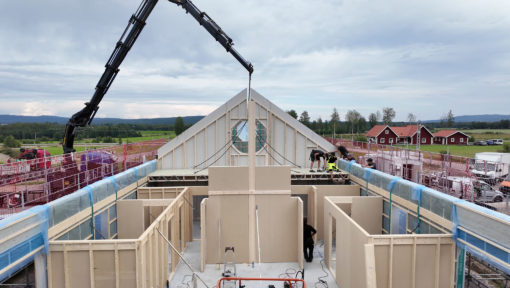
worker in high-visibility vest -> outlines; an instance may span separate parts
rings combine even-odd
[[[333,172],[339,171],[338,167],[337,167],[336,163],[338,159],[335,154],[335,152],[331,152],[327,154],[327,171],[331,173],[330,174],[331,180],[333,180]]]

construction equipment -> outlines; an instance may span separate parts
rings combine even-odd
[[[237,277],[237,274],[235,262],[235,248],[232,246],[228,247],[225,247],[224,262],[224,271],[222,274],[223,277]],[[229,251],[231,252],[230,259],[229,261],[228,259]]]
[[[95,91],[90,101],[86,103],[84,108],[71,117],[66,125],[62,144],[64,153],[71,153],[75,151],[73,147],[76,127],[83,127],[91,123],[99,108],[99,104],[110,87],[119,71],[119,67],[140,34],[147,20],[158,0],[143,0],[136,12],[131,17],[126,28],[117,43],[113,52],[105,65],[106,68],[96,86]],[[241,56],[233,47],[234,44],[232,40],[206,13],[201,11],[189,0],[170,0],[168,1],[182,7],[185,11],[193,16],[212,36],[248,70],[250,77],[253,72],[253,65]]]

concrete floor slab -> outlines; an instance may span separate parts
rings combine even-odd
[[[299,270],[298,263],[292,262],[288,263],[271,263],[253,264],[236,264],[237,277],[256,278],[294,278]],[[312,262],[304,264],[306,287],[319,287],[338,288],[335,281],[331,275],[331,272],[327,269],[323,260],[323,246],[317,244],[314,251],[314,258]],[[205,282],[207,287],[197,279],[197,287],[203,288],[208,287],[214,287],[222,276],[224,265],[215,265],[213,264],[207,265],[203,273],[200,272],[200,241],[194,241],[189,243],[187,248],[184,253],[184,257],[192,266],[198,274]],[[192,273],[184,263],[180,261],[170,284],[171,288],[192,287],[191,278]],[[283,287],[283,282],[274,283],[261,281],[242,282],[247,288],[256,287],[268,287],[271,283],[277,287]],[[324,285],[320,280],[326,281]]]

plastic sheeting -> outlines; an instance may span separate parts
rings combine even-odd
[[[28,264],[33,261],[34,257],[39,253],[47,253],[48,249],[48,225],[49,207],[46,205],[41,205],[7,218],[0,221],[0,239],[7,240],[2,242],[0,246],[0,281],[3,281]],[[23,229],[28,229],[22,233],[18,233]]]
[[[156,168],[156,159],[113,176],[94,183],[75,192],[44,205],[34,207],[7,218],[0,220],[0,239],[8,239],[0,244],[0,281],[7,279],[14,273],[33,261],[36,253],[47,253],[48,247],[48,228],[53,226],[86,209],[91,210],[91,217],[93,213],[93,205],[111,195],[116,194],[119,190],[152,173]],[[92,224],[90,218],[75,228],[61,236],[59,240],[72,239],[84,239],[90,236]],[[104,235],[108,230],[110,224],[110,232],[117,230],[116,222],[108,223],[116,213],[106,211],[94,216],[97,229]],[[23,233],[15,234],[23,229],[27,229]],[[109,220],[107,214],[110,214]]]

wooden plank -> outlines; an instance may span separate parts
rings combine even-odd
[[[366,288],[377,288],[376,273],[375,256],[374,245],[372,244],[366,244],[364,245],[365,249],[365,260],[366,282]]]
[[[47,274],[48,286],[51,288],[53,287],[53,268],[52,255],[51,251],[49,251],[47,257]],[[94,288],[93,286],[92,288]]]
[[[90,282],[91,288],[95,288],[94,265],[95,265],[94,260],[92,245],[92,243],[89,243],[89,264]]]
[[[412,258],[411,256],[412,265],[411,286],[412,284],[411,288],[415,288],[416,286],[416,260],[417,262],[416,253],[416,248],[417,250],[416,243],[417,239],[415,236],[413,239]]]
[[[64,257],[64,279],[65,287],[71,287],[70,284],[69,267],[68,252],[67,254],[66,244],[64,244],[64,249],[63,253]]]
[[[440,242],[438,238],[437,241],[435,253],[435,288],[439,288],[439,278],[440,260]]]
[[[115,259],[114,264],[115,262],[115,278],[116,288],[120,288],[120,274],[119,254],[118,245],[116,242],[115,247],[115,251],[114,249],[115,256],[114,254]]]
[[[201,215],[200,221],[201,229],[201,272],[204,272],[207,254],[206,247],[206,243],[207,239],[206,236],[206,214],[207,198],[204,198],[201,203],[200,205]]]
[[[389,272],[388,283],[388,288],[392,288],[393,286],[393,238],[390,238],[390,247],[388,261]]]
[[[135,256],[136,270],[136,283],[137,283],[136,287],[142,287],[142,282],[143,284],[142,277],[143,279],[142,272],[143,274],[142,269],[142,253],[141,248],[140,241],[137,241],[136,244],[136,252]]]

